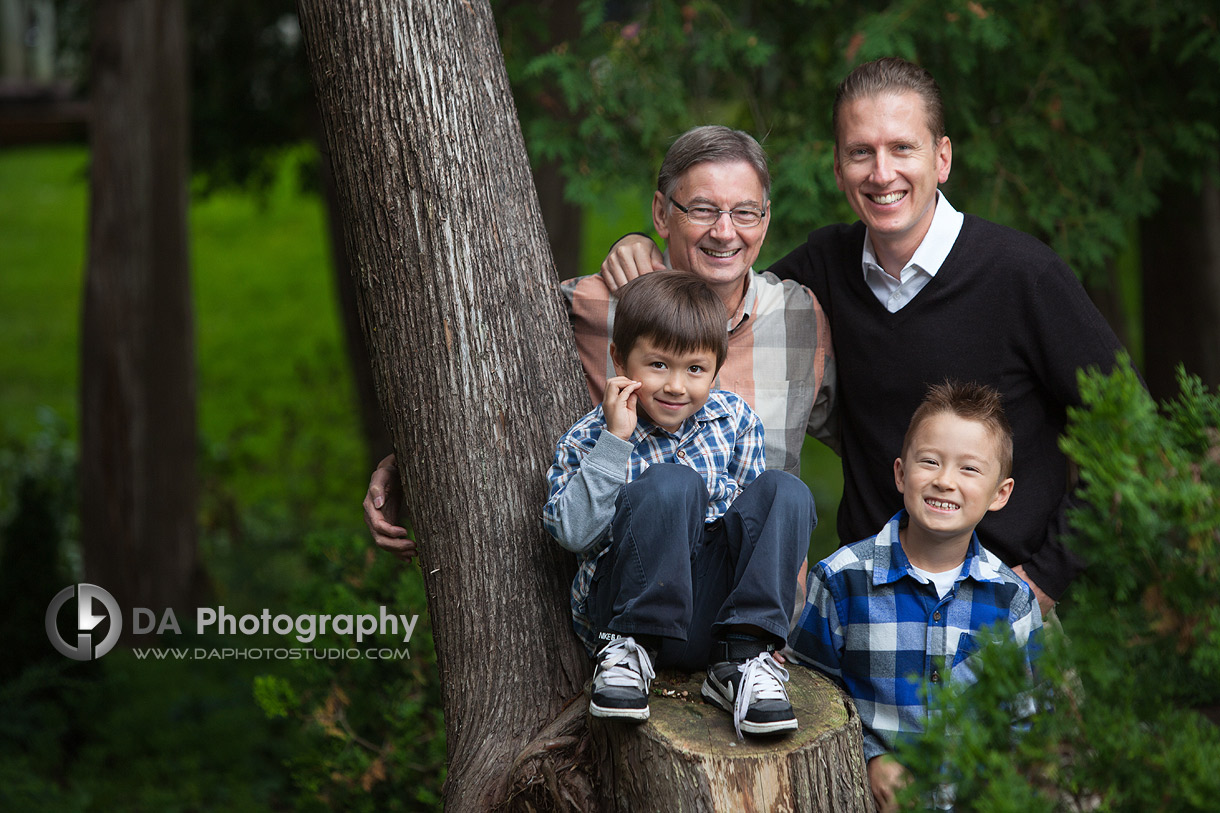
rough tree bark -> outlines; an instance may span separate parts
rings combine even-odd
[[[392,448],[393,442],[380,410],[370,360],[371,355],[365,341],[360,321],[356,291],[342,226],[342,214],[332,169],[333,165],[320,129],[316,137],[320,160],[319,172],[329,238],[333,277],[348,364],[351,369],[368,465],[370,472]]]
[[[861,728],[855,708],[829,679],[809,669],[793,665],[788,691],[801,727],[783,739],[736,739],[729,716],[699,699],[702,675],[659,675],[654,690],[649,724],[637,728],[591,719],[592,738],[602,780],[605,809],[630,813],[643,809],[681,813],[875,813],[866,778]]]
[[[486,809],[504,796],[508,768],[526,743],[561,711],[564,699],[579,693],[589,667],[570,629],[566,597],[573,565],[541,530],[539,513],[555,437],[585,408],[584,387],[566,322],[490,11],[485,2],[299,1],[299,14],[343,209],[346,238],[383,413],[394,440],[413,528],[418,537],[437,651],[446,721],[449,774],[444,797],[451,810]]]
[[[195,367],[187,233],[187,69],[183,5],[175,0],[100,0],[95,7],[91,68],[92,104],[89,250],[82,321],[81,394],[81,528],[86,577],[111,592],[122,606],[188,609],[197,596]]]
[[[391,450],[392,442],[380,412],[367,350],[361,330],[354,287],[341,225],[341,216],[324,137],[318,133],[323,192],[339,308],[347,353],[359,402],[360,416],[371,469]],[[567,201],[564,194],[565,184],[559,161],[541,161],[533,170],[534,181],[555,267],[561,279],[573,277],[589,270],[580,268],[581,235],[583,227],[581,208]],[[530,48],[539,53],[580,34],[581,19],[577,7],[568,0],[530,0],[531,14],[545,18],[547,22],[543,36],[536,38],[525,36]],[[513,6],[521,0],[506,0],[505,5]]]
[[[655,769],[654,787],[678,770],[660,759],[633,771],[603,767],[605,786],[592,773],[581,690],[590,667],[570,627],[568,592],[574,563],[542,532],[539,515],[555,439],[586,407],[586,392],[563,307],[487,0],[298,0],[299,15],[334,171],[361,317],[382,410],[393,437],[428,596],[445,712],[449,771],[444,795],[447,809],[461,811],[500,808],[524,783],[551,790],[538,796],[515,797],[518,809],[539,809],[530,797],[561,809],[586,811],[621,797],[630,810],[653,806],[622,782],[627,775]],[[844,760],[859,724],[844,712],[842,722],[806,750],[795,782],[809,788],[820,774],[831,785],[862,788],[862,759]],[[709,785],[688,786],[697,803],[727,779],[742,786],[728,759],[707,759]],[[835,797],[820,798],[795,810],[830,810]],[[845,709],[840,694],[829,689],[829,705]],[[751,775],[764,782],[775,762]],[[717,737],[730,740],[727,717]]]

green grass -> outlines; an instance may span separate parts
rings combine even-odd
[[[75,426],[80,299],[86,235],[87,155],[81,148],[52,148],[34,150],[0,151],[0,349],[0,435],[23,436],[37,428],[37,409],[48,405]]]
[[[300,194],[295,188],[296,162],[287,160],[276,184],[262,200],[243,194],[221,193],[193,205],[191,218],[192,262],[196,306],[200,432],[232,483],[239,506],[260,506],[277,515],[306,513],[312,523],[361,528],[358,504],[368,475],[351,376],[343,348],[324,215],[320,201]]]
[[[312,520],[358,526],[359,490],[367,477],[351,381],[341,342],[321,203],[294,189],[295,164],[288,160],[277,183],[263,199],[225,192],[193,203],[190,214],[191,266],[195,305],[199,421],[207,465],[224,472],[226,494],[240,509],[255,507],[280,517],[309,509]],[[36,429],[39,406],[51,407],[76,432],[79,326],[87,231],[87,152],[81,148],[40,148],[0,151],[0,301],[0,436],[24,437]]]
[[[359,503],[368,474],[347,362],[341,343],[324,219],[319,201],[296,191],[294,159],[286,160],[277,184],[261,198],[229,193],[191,202],[190,221],[202,475],[200,548],[219,602],[233,608],[295,608],[302,590],[324,578],[310,566],[302,547],[307,533],[362,534]],[[253,699],[254,675],[287,670],[283,664],[135,662],[118,651],[96,663],[71,664],[59,658],[41,679],[35,665],[16,683],[0,684],[0,730],[0,809],[255,810],[284,809],[294,793],[286,761],[304,758],[295,745],[304,724],[268,721]],[[82,147],[0,150],[0,446],[10,447],[47,431],[39,411],[50,407],[76,435],[79,328],[87,240],[88,154]],[[26,599],[44,608],[49,596]],[[8,734],[27,748],[11,749]]]

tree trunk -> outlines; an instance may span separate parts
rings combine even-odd
[[[589,666],[571,629],[568,599],[573,563],[542,531],[539,514],[546,495],[545,477],[557,436],[584,410],[585,391],[560,298],[493,24],[486,2],[299,1],[299,13],[344,215],[345,234],[382,410],[394,440],[412,525],[418,537],[437,651],[446,722],[449,774],[444,797],[451,810],[486,809],[504,797],[511,760],[581,687]]]
[[[788,691],[799,722],[799,730],[781,739],[737,739],[729,715],[701,701],[699,691],[703,675],[663,675],[655,682],[649,723],[639,727],[594,719],[590,723],[608,810],[631,812],[645,810],[696,813],[874,813],[865,772],[861,729],[855,708],[828,679],[808,669],[793,666]]]
[[[1175,368],[1179,364],[1212,388],[1220,387],[1220,189],[1215,182],[1205,181],[1200,193],[1184,186],[1168,189],[1161,196],[1161,210],[1140,225],[1144,299],[1144,376],[1154,398],[1163,399],[1177,395]]]
[[[565,196],[566,182],[559,159],[543,160],[534,169],[535,183],[556,269],[560,279],[567,279],[596,270],[580,268],[583,223],[583,213],[580,207],[569,202]],[[545,38],[535,42],[534,46],[539,54],[580,36],[582,21],[578,5],[568,0],[535,0],[531,4],[547,19]],[[555,112],[560,115],[571,116],[569,111]],[[558,97],[562,94],[555,88],[554,95]]]
[[[388,427],[382,417],[371,366],[369,349],[366,345],[360,322],[356,291],[342,227],[342,216],[330,156],[320,130],[317,135],[319,154],[319,169],[336,295],[347,358],[352,375],[369,470],[375,468],[377,464],[392,448],[392,441]]]
[[[91,63],[92,104],[90,233],[82,323],[81,411],[81,529],[87,578],[111,592],[122,607],[189,609],[196,597],[196,426],[194,345],[187,234],[187,74],[183,5],[175,0],[101,0],[96,4]]]
[[[578,4],[567,0],[501,0],[493,2],[504,42],[515,41],[518,48],[533,55],[544,54],[557,47],[563,47],[581,36],[583,19]],[[562,171],[563,165],[559,159],[541,159],[533,167],[534,182],[556,269],[561,279],[568,279],[596,269],[581,269],[583,210],[565,198],[566,182]],[[514,80],[515,103],[523,118],[544,117],[572,118],[574,114],[556,101],[565,95],[556,82],[516,76]]]
[[[370,460],[370,469],[391,450],[392,442],[380,412],[367,350],[360,325],[354,285],[341,226],[341,217],[329,154],[320,132],[318,138],[323,191],[340,314],[349,362],[359,403],[361,424]],[[567,201],[564,194],[566,184],[558,160],[540,162],[532,173],[554,263],[561,280],[587,272],[580,267],[583,220],[582,208]],[[529,40],[531,47],[539,53],[579,35],[581,19],[577,7],[566,0],[548,0],[543,8],[531,2],[531,15],[544,15],[547,21],[545,37]]]
[[[559,292],[487,1],[299,0],[299,14],[333,166],[362,323],[383,412],[393,437],[428,596],[445,714],[449,771],[444,794],[448,810],[539,809],[594,810],[614,790],[590,775],[582,689],[590,667],[572,630],[568,598],[574,563],[542,530],[539,516],[556,437],[587,408],[586,393]],[[863,788],[858,721],[844,717],[832,734],[816,740],[815,755],[790,768],[796,798],[816,787]],[[708,762],[713,780],[731,788],[739,769],[718,758]],[[841,705],[838,692],[821,687]]]
[[[1122,294],[1120,275],[1117,263],[1112,258],[1106,265],[1104,278],[1089,277],[1083,280],[1083,286],[1090,299],[1109,325],[1123,346],[1131,349],[1132,330],[1128,322]]]

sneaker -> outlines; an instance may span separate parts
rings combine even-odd
[[[598,653],[599,662],[594,675],[590,705],[591,716],[606,718],[622,718],[642,721],[648,719],[650,712],[648,702],[650,683],[655,676],[649,653],[630,636],[613,640]]]
[[[776,734],[796,729],[798,724],[784,685],[789,678],[788,672],[775,661],[768,651],[744,661],[724,661],[710,665],[701,690],[702,698],[733,715],[735,731],[740,739],[743,732],[751,734]]]

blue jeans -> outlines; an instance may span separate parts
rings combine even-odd
[[[779,470],[768,470],[742,491],[722,518],[705,525],[704,518],[709,498],[703,478],[690,468],[676,464],[651,465],[638,479],[620,489],[612,527],[612,544],[598,561],[587,604],[591,620],[601,638],[646,635],[661,637],[657,666],[695,671],[707,666],[712,643],[734,625],[752,625],[765,631],[780,646],[786,640],[796,595],[798,571],[808,551],[809,537],[817,522],[814,501],[807,487],[797,478]]]

